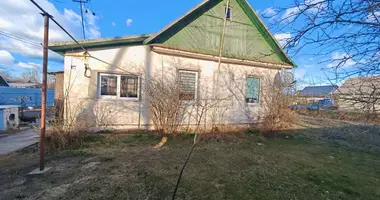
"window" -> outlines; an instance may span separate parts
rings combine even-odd
[[[249,77],[247,78],[246,89],[246,103],[259,103],[260,101],[260,78],[256,77]]]
[[[138,96],[137,91],[138,93],[138,77],[126,76],[121,76],[121,82],[120,93],[120,97],[126,97],[133,98],[137,98]]]
[[[193,71],[188,71],[180,70],[179,73],[179,90],[180,100],[196,100],[197,84],[198,73]]]
[[[117,76],[109,75],[102,75],[101,78],[101,95],[104,96],[116,96],[117,94]]]
[[[102,73],[98,76],[100,76],[100,80],[98,90],[99,95],[97,95],[101,98],[109,98],[114,99],[118,98],[127,99],[138,99],[139,86],[139,78],[136,76],[123,75],[109,74],[104,74]]]
[[[229,20],[231,19],[231,9],[232,8],[228,7],[229,8],[225,7],[225,11],[226,19]]]

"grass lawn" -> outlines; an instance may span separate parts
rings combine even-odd
[[[309,118],[303,118],[299,125],[300,129],[269,134],[265,137],[252,134],[242,134],[238,136],[202,136],[184,172],[176,199],[322,199],[380,199],[380,129],[376,127],[352,125],[342,122]],[[178,136],[170,139],[164,147],[158,150],[151,147],[159,142],[160,138],[152,135],[133,135],[91,136],[86,138],[86,149],[72,150],[47,155],[47,165],[55,168],[41,176],[28,176],[27,173],[38,167],[38,150],[34,147],[0,157],[0,199],[170,199],[181,167],[192,144],[192,136]]]

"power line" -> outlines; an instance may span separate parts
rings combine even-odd
[[[52,21],[66,33],[75,43],[77,43],[86,53],[87,51],[73,36],[63,27],[49,14],[38,4],[33,0],[30,0],[33,4],[43,12],[43,14],[47,14]]]
[[[28,44],[40,47],[42,46],[41,44],[35,41],[29,40],[25,38],[11,34],[12,33],[5,32],[0,30],[0,35],[2,35],[6,37],[20,41]]]
[[[84,46],[78,42],[67,30],[63,27],[49,14],[38,4],[33,0],[30,0],[34,5],[40,9],[43,13],[44,14],[48,15],[51,20],[67,34],[76,44],[78,44],[85,53],[86,54],[90,57],[97,60],[114,67],[120,69],[124,71],[126,71],[126,70],[120,67],[109,63],[88,53],[86,48],[82,47]]]

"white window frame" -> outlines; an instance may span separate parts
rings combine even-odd
[[[121,100],[125,100],[138,101],[140,97],[140,77],[135,75],[125,74],[120,74],[104,73],[100,73],[98,74],[97,93],[98,99],[108,99]],[[120,97],[121,81],[121,77],[124,76],[136,77],[138,81],[137,86],[137,97]],[[101,80],[102,76],[116,76],[117,78],[117,88],[116,95],[101,95]]]
[[[181,81],[179,80],[180,78],[180,73],[182,72],[191,73],[195,74],[195,92],[194,99],[190,100],[180,100],[183,101],[192,102],[197,100],[198,94],[198,73],[199,73],[198,71],[194,71],[188,70],[179,69],[178,72],[178,79],[179,77],[178,81]],[[180,84],[180,82],[177,83]]]

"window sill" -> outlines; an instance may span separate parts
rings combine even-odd
[[[99,97],[95,100],[100,101],[114,101],[129,102],[139,102],[139,99],[137,98],[124,98],[108,97]]]
[[[246,103],[248,106],[253,107],[260,106],[260,103]]]
[[[197,101],[195,100],[180,100],[182,105],[196,105],[197,103]]]

